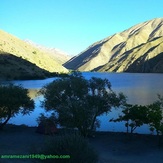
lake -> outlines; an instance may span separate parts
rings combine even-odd
[[[112,89],[117,93],[122,92],[128,97],[128,103],[145,105],[150,104],[156,100],[157,100],[157,94],[159,94],[163,95],[163,74],[139,73],[108,73],[88,72],[84,72],[83,75],[86,79],[89,79],[94,76],[94,77],[98,77],[103,79],[106,78],[110,81],[112,85]],[[29,115],[24,116],[20,115],[17,116],[13,118],[9,121],[9,123],[18,124],[25,124],[31,126],[37,126],[36,118],[38,117],[41,112],[44,112],[44,109],[40,107],[41,103],[40,101],[43,100],[43,96],[38,96],[37,93],[40,88],[48,83],[52,82],[52,81],[57,78],[48,78],[50,79],[38,80],[28,80],[20,81],[22,80],[12,81],[12,82],[16,84],[20,84],[24,87],[30,90],[30,97],[34,98],[35,102],[35,110]],[[127,130],[126,129],[123,122],[116,122],[118,123],[109,122],[109,119],[115,117],[119,114],[118,110],[113,109],[108,115],[104,115],[99,117],[100,122],[101,120],[101,125],[99,129],[97,130],[102,131],[117,131],[124,132]],[[145,125],[141,127],[136,129],[135,132],[140,133],[144,133],[149,134],[150,132],[147,125]]]

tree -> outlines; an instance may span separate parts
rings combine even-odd
[[[158,144],[160,147],[161,143],[161,137],[159,136],[163,135],[163,96],[162,98],[159,94],[158,96],[158,100],[152,104],[150,105],[148,105],[149,110],[148,115],[150,130],[153,131],[155,130],[157,134],[158,138]]]
[[[152,104],[148,105],[148,119],[149,123],[148,121],[150,128],[150,130],[153,131],[155,130],[158,137],[158,144],[160,147],[161,143],[161,134],[163,137],[163,96],[162,98],[159,94],[158,96],[158,100]]]
[[[150,130],[152,131],[156,130],[157,135],[163,134],[163,121],[162,110],[159,104],[159,103],[156,102],[148,106],[149,107],[149,111],[148,116],[149,120]]]
[[[0,129],[2,129],[7,123],[11,117],[13,117],[19,113],[22,113],[23,115],[28,114],[32,111],[33,111],[34,107],[34,101],[30,99],[31,98],[27,95],[28,93],[27,89],[23,89],[25,88],[11,84],[9,85],[0,85]]]
[[[129,131],[129,126],[130,128],[130,133],[133,133],[137,127],[139,127],[143,125],[144,124],[148,124],[148,107],[140,105],[136,105],[126,104],[123,109],[122,112],[124,114],[120,115],[117,119],[111,119],[110,121],[118,122],[122,121],[126,121],[125,125],[127,128],[127,134]]]
[[[93,77],[89,80],[87,80],[79,73],[74,72],[69,77],[62,79],[58,79],[47,85],[40,91],[44,96],[45,100],[43,101],[43,105],[47,111],[52,110],[57,112],[60,125],[66,127],[77,128],[83,136],[87,136],[89,132],[95,128],[95,123],[98,117],[104,113],[108,113],[112,106],[117,106],[121,105],[121,103],[125,101],[125,97],[122,93],[117,95],[112,91],[110,82],[106,79],[102,79]]]

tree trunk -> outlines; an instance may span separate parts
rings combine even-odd
[[[92,122],[91,127],[91,131],[93,131],[94,125],[94,124],[96,120],[97,115],[95,115]]]
[[[135,127],[131,127],[131,133],[132,135],[134,131],[137,127],[136,125]]]
[[[0,130],[4,129],[3,128],[7,123],[11,117],[11,113],[10,113],[5,121],[1,124],[0,125]]]
[[[127,130],[127,135],[129,132],[129,122],[127,120],[126,126]]]

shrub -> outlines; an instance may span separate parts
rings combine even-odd
[[[31,53],[35,54],[38,52],[34,51]]]
[[[50,163],[57,162],[62,163],[60,162],[73,163],[77,162],[80,163],[96,163],[98,160],[98,156],[96,152],[94,150],[89,144],[87,140],[83,137],[77,134],[64,134],[66,135],[62,135],[54,137],[50,137],[47,142],[47,143],[43,149],[41,149],[40,154],[50,155],[48,154],[55,155],[65,155],[70,156],[70,158],[60,159],[52,159],[40,160],[40,162],[46,162]]]

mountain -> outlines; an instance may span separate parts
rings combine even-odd
[[[75,70],[84,71],[89,71],[112,72],[149,72],[154,73],[159,72],[163,73],[163,18],[157,18],[152,20],[141,23],[130,28],[122,32],[115,34],[95,43],[87,48],[87,49],[71,59],[63,65],[67,68]]]
[[[42,51],[43,51],[50,56],[59,63],[62,64],[63,64],[69,60],[70,60],[71,56],[65,52],[62,51],[62,50],[55,48],[48,48],[44,46],[37,44],[29,40],[24,40],[25,42],[41,50]]]
[[[50,76],[58,75],[54,73],[50,73],[47,71],[38,67],[34,64],[24,59],[21,58],[23,57],[18,57],[8,53],[1,53],[0,56],[0,83],[2,79],[3,80],[15,80],[20,79],[24,80],[29,79],[43,79],[47,77],[52,77]]]
[[[28,72],[29,77],[31,74],[34,78],[33,74],[38,73],[38,76],[42,75],[40,74],[41,72],[46,74],[49,72],[53,73],[54,72],[60,73],[61,72],[68,72],[68,70],[55,60],[52,56],[38,48],[29,44],[22,40],[16,37],[1,30],[0,31],[0,62],[1,60],[0,68],[4,67],[3,68],[4,71],[8,72],[8,70],[13,68],[16,71],[11,71],[10,74],[12,77],[16,77],[17,75],[15,74],[19,74],[24,72]],[[2,68],[0,72],[0,77],[3,78],[2,74],[6,75],[2,72]],[[35,72],[33,71],[32,73],[32,69],[36,71]],[[23,67],[23,63],[27,63],[24,65]],[[15,75],[11,74],[14,73]],[[27,65],[29,66],[24,66]],[[5,75],[4,78],[6,77]]]

